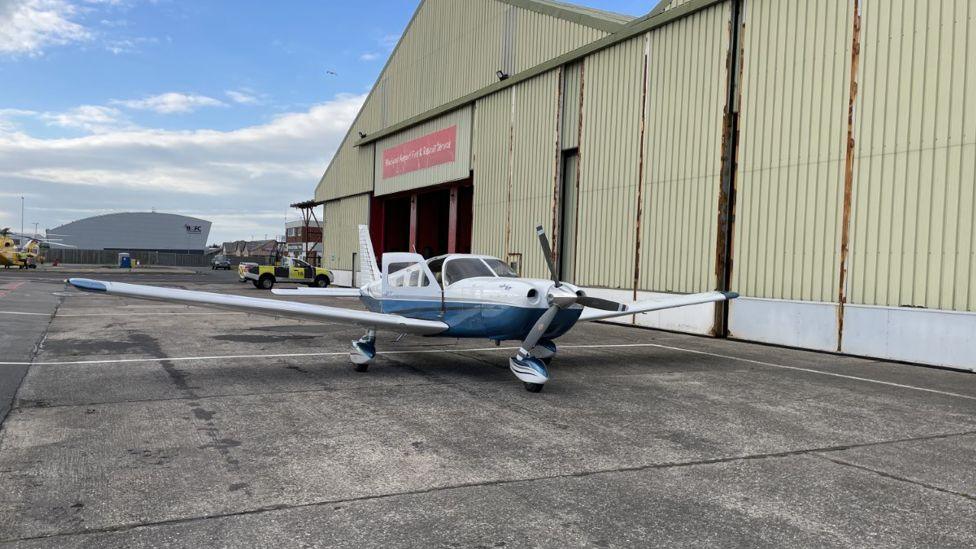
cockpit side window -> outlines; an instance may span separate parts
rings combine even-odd
[[[495,258],[483,258],[484,262],[492,269],[497,276],[502,277],[506,277],[517,278],[518,276],[507,264],[500,260]]]
[[[447,285],[450,285],[467,278],[478,277],[494,277],[495,275],[480,258],[456,258],[446,262],[443,277]]]
[[[443,285],[442,270],[444,263],[445,257],[439,257],[429,260],[428,261],[428,267],[433,274],[439,285]]]

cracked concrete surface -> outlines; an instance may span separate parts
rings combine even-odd
[[[360,331],[343,325],[321,325],[240,314],[207,315],[205,310],[159,304],[165,315],[147,314],[146,302],[67,292],[0,432],[0,544],[13,547],[299,546],[391,547],[652,546],[976,546],[976,376],[971,374],[600,324],[578,327],[553,363],[553,379],[542,394],[527,394],[506,369],[507,352],[478,341],[446,341],[449,351],[432,353],[438,340],[382,335],[379,351],[422,351],[382,355],[366,374],[355,373],[343,355],[260,358],[269,353],[341,353]],[[252,286],[236,285],[231,274],[209,273],[140,281],[258,296]],[[60,285],[41,280],[21,287],[41,294],[64,291]],[[67,361],[151,359],[124,363],[59,364]],[[177,358],[222,356],[254,358],[171,360]],[[658,346],[611,347],[609,343]]]

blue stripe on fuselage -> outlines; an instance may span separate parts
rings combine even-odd
[[[369,296],[362,296],[362,301],[369,310],[424,320],[443,321],[451,327],[447,330],[434,335],[441,337],[484,338],[499,340],[521,340],[525,338],[533,326],[547,309],[544,308],[527,308],[501,304],[466,302],[443,302],[444,310],[442,315],[442,302],[438,299],[427,300],[415,299],[384,299],[378,300]],[[582,312],[582,308],[562,309],[557,314],[544,337],[552,339],[563,335],[575,324]]]

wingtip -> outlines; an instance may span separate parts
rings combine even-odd
[[[739,295],[737,292],[725,291],[727,292],[722,292],[724,296],[725,295],[726,299],[730,300],[735,299],[739,297]]]
[[[94,280],[81,278],[70,278],[65,281],[78,289],[85,291],[107,292],[107,288],[106,284],[102,282]]]

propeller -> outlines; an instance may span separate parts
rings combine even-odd
[[[577,303],[587,307],[603,310],[618,312],[627,311],[627,305],[606,299],[587,296],[582,292],[574,292],[564,287],[558,278],[556,268],[553,261],[550,243],[542,226],[537,226],[536,231],[553,284],[547,293],[547,299],[550,306],[537,321],[520,347],[518,354],[519,359],[524,360],[542,337],[546,333],[559,310],[567,308]]]

